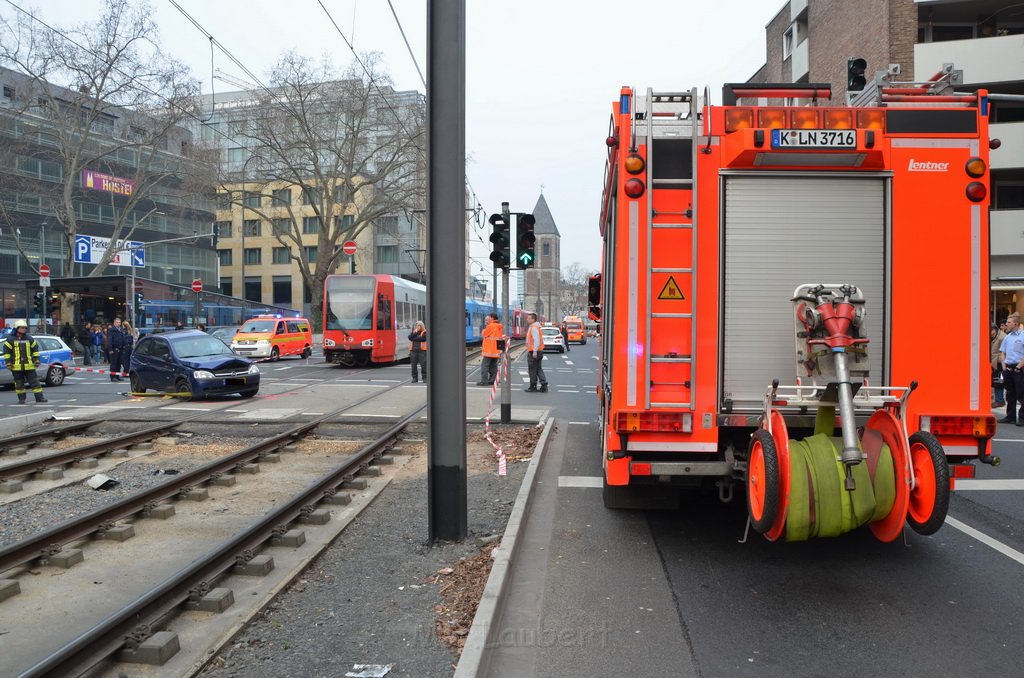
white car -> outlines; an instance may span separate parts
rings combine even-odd
[[[543,340],[544,346],[544,351],[556,351],[559,353],[564,353],[566,349],[564,339],[558,327],[542,327]]]
[[[64,381],[68,373],[75,371],[75,363],[73,351],[58,336],[44,335],[32,335],[39,347],[41,365],[37,371],[41,382],[48,386],[60,386]],[[8,370],[2,356],[0,356],[0,386],[13,385],[13,374]]]

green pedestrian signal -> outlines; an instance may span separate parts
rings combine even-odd
[[[534,231],[535,223],[535,217],[531,214],[517,214],[517,226],[516,230],[517,234],[517,268],[522,269],[533,267],[536,257],[535,249],[536,239]]]

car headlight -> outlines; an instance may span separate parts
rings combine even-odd
[[[271,344],[270,340],[265,339],[261,339],[256,342],[258,346],[259,345],[265,346]]]
[[[212,379],[216,378],[212,372],[205,370],[198,370],[193,373],[193,377],[196,379]]]
[[[248,374],[251,375],[255,375],[260,373],[260,371],[257,365],[255,364],[251,364],[248,370]]]

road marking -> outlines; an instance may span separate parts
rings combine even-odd
[[[603,478],[590,476],[558,476],[558,487],[581,488],[603,488]]]
[[[282,382],[278,381],[280,382],[275,382],[275,385],[282,386],[304,386],[309,384],[297,383],[286,382]]]
[[[281,371],[291,369],[295,366],[282,366],[284,367],[279,367],[275,368],[275,371]]]
[[[1024,443],[1024,439],[1010,439],[992,438],[993,442],[1007,442],[1020,443]]]
[[[1024,479],[955,479],[955,490],[1024,490]]]
[[[947,515],[945,522],[951,526],[962,531],[962,532],[1021,564],[1024,565],[1024,554],[981,532],[963,523],[952,517]]]
[[[567,422],[571,425],[584,425],[589,426],[593,422],[585,421],[569,421],[571,422]]]
[[[560,393],[580,393],[580,391],[578,390],[572,390],[560,389],[555,392]]]
[[[320,412],[306,412],[305,414],[312,416],[321,416],[326,413]]]
[[[224,412],[235,413],[245,413],[249,411],[248,409],[225,409]]]
[[[168,407],[164,410],[171,411],[203,411],[205,412],[210,411],[214,411],[214,408],[192,407],[174,407]]]
[[[563,358],[566,364],[569,365],[574,365],[574,362],[566,358]]]
[[[368,417],[389,418],[397,418],[400,416],[396,414],[386,414],[364,413],[344,413],[340,416]]]

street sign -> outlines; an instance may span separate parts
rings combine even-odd
[[[74,263],[98,264],[108,249],[113,248],[119,250],[110,258],[110,264],[116,266],[124,266],[145,267],[145,243],[138,241],[117,240],[113,242],[108,238],[77,234],[75,238]]]
[[[201,279],[193,279],[191,286],[192,291],[198,293],[202,292],[203,286]]]
[[[39,266],[39,274],[41,278],[48,278],[50,275],[50,267],[44,263]]]
[[[134,284],[134,290],[137,292],[142,292],[143,290],[144,284],[143,286],[143,281],[139,280],[136,280]]]
[[[357,242],[349,240],[344,242],[342,248],[343,253],[350,256],[354,255],[357,251]]]
[[[47,277],[40,276],[39,281],[39,285],[43,288],[50,287],[51,283],[51,279],[47,276]]]

